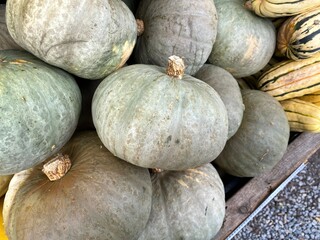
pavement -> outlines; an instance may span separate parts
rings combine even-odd
[[[309,239],[316,240],[320,240],[320,148],[309,160],[307,164],[274,198],[256,215],[231,239],[236,240],[276,240],[280,239],[291,240],[305,240]]]

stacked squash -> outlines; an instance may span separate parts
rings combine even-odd
[[[7,235],[11,240],[49,239],[160,239],[212,239],[222,226],[225,214],[225,192],[222,178],[216,168],[229,174],[242,177],[254,177],[271,170],[281,159],[287,147],[290,132],[289,123],[283,107],[276,98],[262,89],[241,89],[237,80],[257,74],[268,76],[264,69],[275,55],[277,44],[277,30],[270,19],[259,16],[246,8],[240,0],[203,0],[195,2],[183,0],[97,1],[60,1],[59,5],[48,0],[36,1],[8,0],[6,4],[6,36],[20,49],[0,50],[1,77],[0,82],[0,117],[3,123],[0,128],[0,174],[12,176],[4,201],[4,224]]]
[[[275,56],[278,60],[249,80],[258,89],[268,93],[279,101],[283,107],[289,120],[291,131],[300,132],[306,131],[313,132],[320,132],[320,108],[316,105],[318,93],[320,89],[320,5],[319,1],[288,1],[284,2],[279,0],[270,2],[264,1],[247,1],[247,6],[259,15],[276,19],[285,19],[279,25],[277,29],[277,46]],[[286,12],[283,12],[284,4],[287,5]]]

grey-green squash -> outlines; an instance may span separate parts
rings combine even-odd
[[[150,216],[146,227],[140,236],[138,240],[156,240],[160,239],[167,240],[179,239],[190,240],[211,240],[215,236],[222,226],[225,215],[225,198],[224,187],[219,175],[215,168],[209,163],[201,166],[197,168],[189,169],[182,171],[165,171],[152,174],[152,207]]]
[[[70,138],[74,132],[77,125],[81,107],[81,94],[78,86],[73,76],[62,70],[47,64],[29,53],[25,51],[15,50],[2,50],[0,53],[0,156],[0,175],[9,175],[36,165],[58,151]]]
[[[214,0],[218,16],[218,26],[217,37],[208,60],[211,64],[222,67],[233,75],[234,77],[239,78],[251,75],[262,69],[270,60],[274,52],[276,45],[276,30],[272,23],[269,19],[259,17],[243,6],[243,2],[238,0]]]
[[[49,64],[59,67],[77,76],[88,79],[98,79],[103,78],[115,70],[123,66],[131,54],[135,44],[137,35],[136,22],[133,14],[123,1],[117,0],[104,0],[98,1],[76,0],[60,1],[42,0],[32,1],[8,0],[6,4],[6,20],[8,29],[13,39],[22,47]]]
[[[18,49],[22,50],[22,49],[12,38],[9,32],[8,31],[5,19],[6,4],[0,4],[0,50],[11,49]]]
[[[227,110],[218,93],[206,83],[189,75],[183,73],[184,65],[180,58],[173,56],[169,58],[168,69],[154,65],[136,64],[121,68],[104,79],[97,88],[93,96],[92,105],[93,122],[99,136],[104,145],[116,156],[138,166],[150,168],[158,168],[168,170],[182,170],[199,166],[213,160],[222,150],[227,140],[228,128]]]
[[[205,64],[195,75],[195,77],[207,83],[216,90],[219,95],[224,103],[226,107],[228,115],[228,139],[234,135],[238,129],[241,123],[243,115],[244,107],[240,88],[238,83],[236,79],[227,71],[220,67],[209,64]]]
[[[196,1],[182,0],[140,0],[136,14],[136,18],[142,20],[144,24],[144,32],[139,36],[133,53],[133,57],[136,63],[151,64],[166,67],[167,63],[167,58],[172,55],[176,55],[182,57],[186,64],[186,68],[185,72],[190,75],[195,74],[207,60],[209,56],[216,38],[217,30],[217,14],[213,0],[200,0]]]
[[[282,107],[278,101],[268,94],[259,90],[247,89],[242,89],[242,95],[245,108],[242,122],[236,134],[228,140],[225,147],[219,156],[213,162],[228,174],[241,177],[251,177],[258,176],[271,170],[282,158],[287,148],[289,139],[290,131],[288,120]]]
[[[10,183],[4,202],[3,217],[6,232],[10,240],[27,240],[44,239],[48,240],[67,239],[82,239],[111,240],[115,239],[132,240],[137,239],[146,225],[151,209],[152,189],[150,175],[148,169],[140,168],[115,157],[104,147],[94,131],[82,131],[76,133],[72,138],[61,150],[58,155],[47,162],[15,174]]]

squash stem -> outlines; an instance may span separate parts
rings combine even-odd
[[[51,181],[55,181],[61,178],[68,172],[71,167],[71,161],[68,155],[57,154],[57,156],[53,158],[43,165],[43,169],[42,170],[46,175],[49,179]]]
[[[181,79],[184,73],[185,69],[185,65],[183,59],[177,56],[174,55],[169,57],[168,64],[166,71],[167,74],[172,77],[176,78]]]
[[[142,35],[144,31],[144,24],[143,20],[139,19],[136,19],[137,29],[137,35],[138,37]]]
[[[164,171],[163,169],[157,168],[153,168],[151,169],[152,173],[160,173]]]

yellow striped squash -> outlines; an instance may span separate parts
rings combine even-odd
[[[315,56],[310,58],[297,61],[291,60],[286,60],[282,61],[275,65],[270,69],[260,76],[257,83],[257,88],[271,95],[280,101],[283,100],[301,96],[318,91],[320,90],[320,54],[316,54]]]
[[[249,9],[253,11],[258,15],[262,17],[269,17],[274,18],[278,17],[291,16],[299,14],[305,12],[318,6],[320,6],[320,1],[318,0],[246,0],[245,2],[245,6]]]
[[[298,99],[313,103],[314,104],[320,107],[320,91],[318,91],[308,94],[305,95],[297,98]]]
[[[3,217],[2,211],[3,207],[4,198],[3,195],[0,199],[0,239],[3,240],[8,240],[8,237],[7,236],[4,228]]]
[[[277,40],[277,48],[281,54],[291,59],[296,60],[301,59],[308,58],[319,52],[320,52],[320,7],[315,9],[298,15],[293,17],[288,18],[281,26],[278,31]]]
[[[301,132],[306,132],[304,131],[313,132],[320,132],[320,107],[312,103],[298,99],[293,98],[286,100],[280,102],[287,116],[290,128],[290,131]]]

